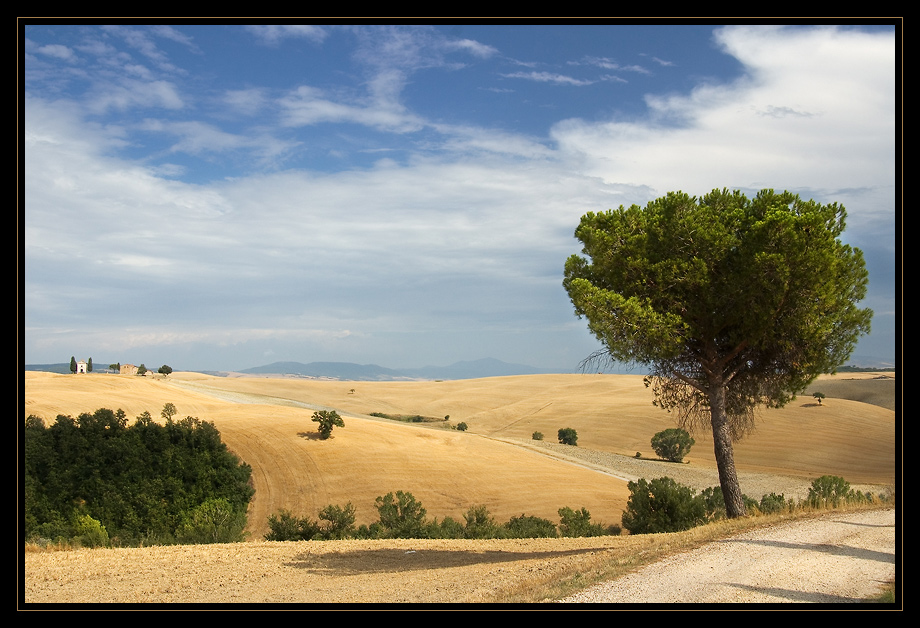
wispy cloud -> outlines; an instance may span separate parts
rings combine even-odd
[[[534,72],[518,72],[501,74],[506,78],[514,78],[527,80],[544,83],[549,83],[578,86],[587,86],[598,82],[593,80],[579,79],[566,75],[542,71],[544,72],[532,71]]]
[[[248,25],[245,29],[255,36],[258,41],[267,45],[276,46],[286,39],[297,38],[303,38],[320,44],[327,36],[327,31],[322,27],[314,25]]]

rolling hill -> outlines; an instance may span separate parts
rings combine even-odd
[[[640,375],[536,375],[443,381],[328,381],[285,378],[228,378],[189,373],[143,378],[108,374],[68,375],[29,372],[25,373],[25,412],[51,420],[59,413],[74,415],[101,407],[122,408],[131,419],[146,410],[156,417],[165,402],[175,403],[179,413],[214,422],[228,446],[252,467],[256,494],[250,511],[250,530],[257,539],[267,530],[267,517],[281,508],[312,517],[324,505],[354,503],[360,524],[376,520],[375,497],[397,489],[412,492],[428,510],[429,517],[460,517],[472,505],[485,504],[498,521],[525,514],[556,520],[559,507],[587,508],[596,522],[617,523],[628,499],[626,480],[526,448],[534,431],[542,431],[550,441],[561,426],[577,429],[579,449],[651,457],[650,438],[656,432],[674,425],[672,416],[654,407]],[[756,432],[735,446],[738,470],[812,478],[828,473],[843,476],[853,484],[893,485],[896,475],[896,418],[892,409],[844,398],[848,383],[869,388],[872,374],[845,374],[818,380],[827,397],[820,407],[812,398],[801,398],[783,409],[763,411]],[[450,423],[467,422],[469,432],[370,418],[372,412],[450,416]],[[311,414],[316,407],[337,408],[347,426],[336,430],[329,441],[318,441]],[[695,434],[697,442],[687,459],[691,468],[715,468],[709,435]]]

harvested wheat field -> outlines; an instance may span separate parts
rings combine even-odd
[[[409,491],[426,507],[429,518],[461,517],[471,505],[485,505],[499,523],[524,513],[557,521],[559,507],[588,508],[595,522],[619,523],[628,498],[627,479],[668,476],[699,489],[718,484],[710,436],[700,432],[685,465],[656,462],[648,441],[655,432],[674,426],[673,416],[654,407],[640,375],[544,375],[433,382],[341,382],[289,378],[221,377],[176,372],[167,379],[103,374],[71,375],[25,372],[25,412],[51,421],[59,414],[75,415],[102,407],[124,410],[130,420],[147,410],[156,418],[165,403],[174,403],[180,415],[214,422],[227,446],[252,467],[255,492],[249,514],[250,544],[260,555],[232,546],[91,550],[26,556],[27,602],[160,601],[233,601],[231,593],[259,585],[209,582],[207,565],[233,561],[236,553],[247,552],[248,566],[264,559],[265,573],[257,577],[279,590],[246,593],[246,600],[291,601],[273,558],[321,574],[335,573],[346,581],[369,589],[367,600],[358,591],[350,594],[350,601],[409,601],[452,600],[446,588],[460,585],[434,580],[428,567],[409,571],[418,579],[411,594],[363,582],[387,571],[352,566],[366,552],[367,560],[410,561],[418,542],[332,542],[298,548],[263,542],[268,516],[283,508],[312,518],[323,505],[353,503],[359,524],[376,521],[375,497],[395,490]],[[893,381],[893,375],[847,374],[819,380],[814,387],[827,395],[820,406],[808,395],[782,409],[762,411],[756,432],[736,445],[735,455],[744,493],[756,499],[768,491],[802,497],[813,478],[826,474],[841,475],[855,487],[878,492],[895,484],[895,414],[892,400],[889,408],[847,398],[847,381],[861,389]],[[611,536],[603,540],[558,539],[527,542],[449,542],[437,548],[439,559],[469,590],[488,569],[490,581],[502,580],[502,571],[553,574],[553,561],[604,553],[607,542],[621,542]],[[116,561],[94,567],[101,580],[139,577],[138,586],[118,585],[119,593],[106,594],[100,582],[88,587],[73,568],[98,561]],[[316,408],[335,408],[346,422],[328,441],[319,440],[311,416]],[[451,418],[447,422],[412,424],[371,417],[372,412]],[[346,601],[317,581],[309,594],[297,593],[297,601]],[[578,430],[578,447],[555,445],[556,432],[564,426]],[[178,571],[199,582],[172,582],[170,561],[189,562]],[[486,590],[463,597],[472,601],[489,601]],[[469,425],[467,433],[444,428],[462,421]],[[546,435],[543,443],[530,439],[535,430]],[[456,543],[478,543],[473,549]]]

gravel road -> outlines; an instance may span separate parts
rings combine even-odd
[[[612,581],[601,584],[564,599],[562,603],[832,603],[857,602],[875,595],[884,584],[895,577],[895,510],[844,513],[812,520],[791,522],[753,531],[706,545],[698,549],[675,555]]]

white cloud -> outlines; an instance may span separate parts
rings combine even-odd
[[[304,38],[315,42],[320,43],[326,38],[327,33],[322,27],[314,25],[246,25],[246,30],[255,35],[258,40],[265,44],[275,46],[286,39],[293,38]]]
[[[506,78],[518,78],[538,82],[580,86],[584,86],[591,85],[597,81],[578,79],[565,75],[554,73],[533,71],[535,72],[526,72],[506,73],[501,75]]]

